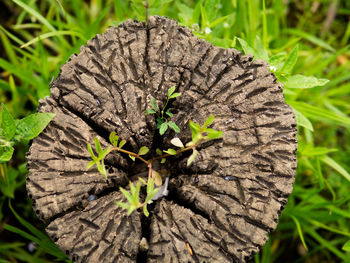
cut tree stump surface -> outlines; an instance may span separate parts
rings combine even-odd
[[[275,229],[280,215],[292,190],[296,166],[296,125],[293,111],[284,101],[281,85],[270,71],[267,63],[261,60],[252,61],[252,56],[243,55],[236,50],[219,48],[194,36],[189,29],[178,25],[176,21],[161,17],[155,16],[149,18],[148,26],[143,22],[129,20],[92,39],[62,67],[59,75],[51,84],[51,96],[40,102],[39,112],[52,112],[56,114],[52,122],[33,142],[28,155],[28,167],[27,188],[37,214],[47,225],[47,232],[60,248],[77,262],[244,262],[255,254],[267,241],[267,234]],[[97,135],[104,148],[108,146],[108,134],[113,131],[128,142],[125,147],[135,153],[142,145],[152,149],[146,158],[154,156],[156,147],[168,149],[170,139],[177,135],[172,131],[167,131],[163,139],[156,128],[154,115],[145,116],[144,111],[148,108],[151,95],[163,106],[170,86],[174,86],[182,95],[171,102],[174,114],[173,120],[181,129],[180,139],[184,142],[190,141],[189,119],[202,124],[209,115],[216,116],[212,128],[224,131],[224,138],[199,145],[199,155],[188,169],[185,164],[190,153],[168,158],[165,167],[170,172],[169,195],[155,202],[148,219],[138,210],[129,215],[113,202],[126,201],[118,186],[127,187],[128,181],[148,173],[144,163],[133,163],[127,156],[117,153],[108,155],[106,161],[109,176],[107,180],[94,168],[87,171],[86,167],[90,160],[87,146]],[[140,246],[140,241],[146,237],[149,246]]]

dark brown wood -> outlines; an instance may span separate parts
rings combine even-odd
[[[259,60],[252,61],[252,56],[244,55],[233,49],[222,49],[194,36],[189,29],[178,25],[176,21],[161,17],[154,16],[149,18],[148,27],[142,22],[128,20],[117,27],[108,28],[104,34],[96,36],[63,66],[59,75],[51,84],[51,96],[40,102],[39,112],[53,112],[57,115],[41,135],[34,140],[28,155],[28,167],[27,188],[37,214],[47,225],[47,232],[61,249],[78,262],[244,262],[257,252],[267,242],[267,234],[276,228],[279,216],[292,190],[296,166],[296,125],[293,111],[284,101],[281,84],[277,83],[266,62]],[[85,170],[90,157],[85,146],[98,136],[106,148],[109,132],[114,131],[128,142],[126,146],[129,150],[136,151],[143,145],[152,149],[147,157],[155,153],[156,147],[167,148],[175,133],[169,130],[163,139],[157,133],[154,116],[143,115],[152,95],[162,104],[166,102],[167,88],[174,86],[183,94],[170,104],[177,111],[172,119],[181,129],[180,139],[185,142],[190,140],[189,119],[201,123],[210,115],[216,116],[213,128],[224,131],[223,139],[206,143],[200,146],[198,157],[190,168],[186,167],[187,154],[170,158],[165,165],[170,172],[169,196],[156,201],[150,217],[146,219],[141,212],[135,211],[130,217],[113,202],[124,198],[117,187],[127,185],[128,181],[147,171],[147,167],[140,163],[133,164],[125,155],[110,154],[106,161],[110,175],[107,182],[97,169]]]

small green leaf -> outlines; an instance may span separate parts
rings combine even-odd
[[[165,163],[166,162],[166,158],[162,158],[161,160],[161,164]]]
[[[161,118],[157,118],[156,121],[156,128],[159,129],[160,129],[161,125],[166,122],[165,121],[165,120]]]
[[[86,169],[87,170],[88,170],[94,165],[95,165],[96,162],[94,161],[90,161],[87,166]]]
[[[168,98],[170,98],[170,97],[174,92],[176,88],[174,85],[173,87],[169,88],[168,91]]]
[[[91,157],[93,160],[97,160],[97,158],[94,153],[90,144],[89,143],[87,144],[88,152],[89,152]]]
[[[0,148],[0,163],[7,162],[11,159],[14,151],[14,148],[12,146],[8,146],[6,147]]]
[[[300,112],[293,108],[294,114],[295,112],[295,117],[298,125],[303,127],[312,131],[314,131],[312,124],[309,119]]]
[[[142,178],[140,177],[138,178],[141,183],[145,185],[147,185],[147,182]]]
[[[153,109],[147,109],[146,108],[145,115],[155,114],[157,112]]]
[[[163,135],[166,131],[168,128],[168,124],[165,122],[163,122],[160,127],[159,130],[160,135]]]
[[[116,147],[118,144],[119,135],[118,137],[116,133],[117,132],[111,132],[109,138],[110,141],[112,145]]]
[[[123,140],[119,143],[119,147],[118,148],[120,149],[125,145],[126,141],[127,140]]]
[[[32,139],[38,136],[45,128],[55,115],[56,114],[50,113],[34,113],[20,120],[19,121],[16,128],[16,135],[18,135],[19,140],[23,141],[27,141]]]
[[[156,154],[158,155],[162,155],[163,151],[162,153],[162,149],[161,151],[158,147],[156,150]]]
[[[16,130],[16,126],[15,121],[3,103],[2,105],[2,122],[1,126],[3,130],[3,135],[5,138],[5,140],[10,140],[15,134]]]
[[[191,120],[190,119],[189,124],[190,128],[192,132],[192,138],[193,138],[199,133],[201,129],[200,125],[196,123]]]
[[[173,149],[169,148],[169,149],[164,151],[164,152],[169,154],[172,155],[176,155],[177,151]]]
[[[133,199],[131,195],[127,190],[122,187],[119,187],[119,189],[126,198],[131,205],[133,203]]]
[[[312,88],[318,86],[322,86],[326,84],[326,83],[330,81],[326,79],[319,79],[313,76],[306,76],[298,74],[296,75],[286,76],[286,80],[282,82],[284,84],[286,88]]]
[[[188,159],[187,162],[187,166],[188,166],[193,162],[196,157],[198,153],[199,152],[195,149],[193,149],[193,153],[191,155]]]
[[[178,147],[183,148],[184,146],[184,145],[181,140],[177,137],[173,138],[170,142],[172,142],[170,143]]]
[[[94,139],[96,151],[99,155],[102,151],[102,150],[99,139],[96,137]]]
[[[151,105],[152,107],[155,112],[158,112],[159,110],[158,105],[155,99],[156,98],[151,97],[151,101],[150,99]]]
[[[206,123],[204,123],[202,128],[204,129],[208,127],[207,126],[211,125],[213,122],[215,117],[212,115],[204,122]]]
[[[121,207],[127,210],[131,207],[130,206],[129,204],[116,201],[115,200],[115,204],[116,204]]]
[[[206,128],[208,129],[206,129],[203,131],[208,133],[208,135],[204,138],[209,140],[212,139],[217,139],[222,137],[223,135],[223,131],[213,130],[215,129]]]
[[[174,114],[170,112],[170,110],[169,108],[166,112],[166,114],[170,117],[174,116],[172,115]]]
[[[110,146],[108,147],[99,154],[99,159],[104,159],[105,157],[110,151],[112,147]]]
[[[180,129],[174,122],[170,121],[169,120],[168,125],[177,133],[181,132],[180,131]]]
[[[130,206],[127,213],[128,217],[135,209],[134,207]]]
[[[175,93],[173,94],[168,98],[171,99],[175,98],[181,95],[181,93]]]
[[[147,209],[147,205],[146,203],[143,207],[143,211],[145,216],[148,217],[149,215],[149,213]]]
[[[97,167],[100,173],[104,175],[105,179],[107,179],[107,174],[104,164],[103,159],[100,164],[99,162],[95,163],[97,164]]]
[[[134,162],[135,160],[135,156],[129,154],[129,156]]]
[[[148,153],[149,152],[149,148],[145,146],[142,146],[139,150],[138,154],[140,155],[144,155]]]

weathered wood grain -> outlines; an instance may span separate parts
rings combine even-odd
[[[48,224],[47,231],[56,243],[76,262],[244,262],[257,252],[267,242],[267,234],[276,228],[279,216],[292,190],[296,166],[296,125],[293,111],[284,101],[281,84],[277,83],[266,62],[244,55],[233,49],[222,49],[195,37],[189,29],[178,25],[174,20],[155,16],[149,18],[148,27],[142,22],[128,20],[117,27],[110,27],[104,34],[96,36],[63,66],[59,75],[51,84],[51,96],[40,102],[39,112],[54,112],[56,116],[43,133],[34,139],[28,157],[27,189],[39,217]],[[85,171],[90,158],[85,146],[97,135],[106,147],[108,136],[112,130],[128,141],[126,148],[136,152],[142,146],[149,146],[151,150],[147,157],[153,156],[157,147],[167,148],[175,133],[169,130],[162,139],[157,133],[154,116],[144,116],[151,95],[162,105],[166,102],[167,89],[174,85],[182,95],[170,103],[175,114],[172,119],[181,129],[180,139],[185,142],[190,140],[189,119],[201,123],[210,115],[216,116],[213,128],[224,131],[224,138],[201,145],[198,157],[190,167],[186,168],[187,153],[170,158],[165,165],[171,174],[169,184],[170,195],[156,202],[148,220],[136,210],[130,217],[113,202],[123,198],[117,187],[127,185],[129,178],[135,178],[148,168],[139,163],[134,164],[123,155],[109,155],[106,161],[110,175],[108,181],[95,169]],[[148,251],[139,248],[142,236],[148,239]],[[88,202],[90,195],[96,195],[98,199]]]

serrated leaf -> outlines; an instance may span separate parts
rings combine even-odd
[[[135,156],[129,154],[129,156],[134,162],[135,160]]]
[[[207,128],[207,126],[211,125],[213,122],[215,117],[212,115],[204,122],[202,129],[203,127],[203,129]]]
[[[151,97],[151,101],[150,99],[151,105],[152,107],[155,112],[158,112],[159,110],[158,105],[155,99],[156,98]]]
[[[173,149],[170,148],[167,150],[162,151],[171,155],[176,155],[177,151]]]
[[[34,113],[20,120],[19,121],[16,128],[16,134],[19,137],[21,141],[27,141],[32,139],[38,136],[45,128],[55,115],[56,114],[50,113]]]
[[[162,158],[161,160],[161,164],[165,163],[166,162],[166,158]]]
[[[119,136],[117,136],[116,132],[111,132],[109,136],[109,139],[112,145],[116,147],[118,144]]]
[[[181,93],[175,93],[173,94],[168,98],[171,99],[175,98],[181,95]]]
[[[173,87],[169,88],[168,91],[168,98],[170,98],[170,97],[174,92],[176,88],[174,85]]]
[[[145,115],[155,114],[157,112],[153,109],[146,109],[145,111]]]
[[[135,202],[135,198],[136,188],[132,182],[130,180],[129,183],[130,189],[132,200],[133,198],[133,202],[131,203],[135,203],[134,200]]]
[[[208,135],[204,138],[207,139],[217,139],[222,137],[223,133],[223,131],[213,130],[215,129],[206,128],[208,129],[206,129],[203,131],[208,133]]]
[[[120,149],[125,145],[126,141],[127,140],[123,140],[119,143],[119,147],[118,148]]]
[[[87,170],[88,170],[94,165],[95,165],[96,162],[94,161],[90,161],[87,166],[86,169]]]
[[[162,149],[161,151],[158,147],[156,150],[156,154],[158,155],[162,155],[163,151],[162,153]]]
[[[94,153],[90,144],[88,143],[87,145],[88,151],[90,155],[93,160],[97,160],[97,158]]]
[[[163,122],[160,127],[159,130],[160,135],[162,135],[166,132],[168,128],[168,124],[165,122]]]
[[[2,106],[2,121],[1,126],[3,130],[2,135],[4,136],[5,140],[9,140],[15,135],[16,131],[16,126],[15,121],[12,116],[7,109],[3,103]]]
[[[188,166],[193,162],[196,157],[198,153],[199,152],[195,149],[193,149],[193,153],[191,155],[188,159],[187,162],[187,166]]]
[[[169,120],[168,125],[177,133],[181,132],[180,131],[180,129],[174,122],[170,121]]]
[[[139,150],[138,154],[140,155],[144,155],[148,153],[149,152],[149,148],[145,146],[142,146]]]
[[[131,207],[130,206],[129,204],[116,201],[115,200],[115,204],[116,204],[121,207],[127,210]]]
[[[133,199],[131,195],[127,190],[122,187],[119,187],[119,189],[126,198],[131,205],[133,203]]]
[[[313,76],[306,76],[298,74],[297,75],[287,76],[285,81],[283,81],[283,85],[284,84],[286,88],[312,88],[318,86],[322,86],[326,84],[326,83],[330,81],[326,79],[319,79]]]
[[[152,192],[154,188],[154,182],[153,178],[149,178],[147,182],[147,189],[146,187],[147,196],[152,193]]]
[[[102,149],[100,143],[100,142],[96,136],[94,139],[96,151],[99,155],[102,151]]]
[[[177,137],[173,138],[170,142],[172,142],[170,143],[176,146],[181,148],[185,146],[184,145],[181,140]]]
[[[290,53],[285,61],[283,66],[280,71],[286,74],[290,74],[296,63],[298,55],[298,52],[299,48],[297,44]]]
[[[6,147],[0,148],[0,163],[9,162],[7,161],[11,160],[14,150],[15,149],[11,146]]]

